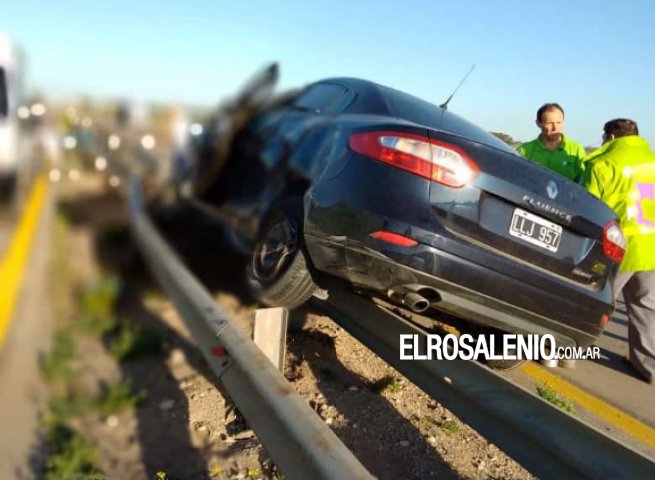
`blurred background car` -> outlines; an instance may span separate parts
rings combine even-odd
[[[24,155],[24,145],[18,110],[24,99],[24,74],[23,57],[20,49],[10,38],[0,32],[0,199],[6,200],[12,197],[17,183],[21,166],[21,159]]]

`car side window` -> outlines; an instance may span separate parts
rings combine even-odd
[[[311,111],[317,113],[332,113],[331,104],[345,91],[345,87],[337,84],[327,83],[321,83],[312,86],[297,99],[294,103],[294,107],[303,110]]]

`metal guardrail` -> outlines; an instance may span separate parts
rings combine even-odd
[[[540,478],[637,479],[655,479],[655,462],[559,409],[480,364],[461,360],[439,361],[400,361],[399,334],[426,335],[418,326],[337,286],[329,289],[331,297],[326,301],[312,300],[313,306],[325,313],[427,393],[529,470]],[[325,478],[344,479],[373,478],[300,397],[255,345],[228,318],[211,297],[183,266],[175,254],[161,239],[141,208],[140,185],[133,178],[130,190],[130,213],[135,237],[155,274],[176,305],[207,361],[253,428],[272,458],[289,478]]]
[[[141,250],[161,284],[172,299],[213,372],[215,373],[255,432],[268,453],[284,474],[291,479],[369,479],[373,477],[360,463],[301,397],[294,392],[293,388],[256,346],[234,323],[183,265],[177,256],[161,238],[144,211],[141,202],[141,187],[138,179],[132,178],[130,183],[129,210],[133,232]]]
[[[311,305],[326,314],[432,397],[538,477],[558,479],[655,479],[655,462],[636,451],[619,443],[604,433],[552,405],[525,389],[516,385],[481,364],[464,360],[400,361],[400,334],[415,334],[425,337],[426,332],[415,325],[361,297],[336,286],[328,289],[330,295],[327,301],[311,300]]]

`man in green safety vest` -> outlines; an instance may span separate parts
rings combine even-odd
[[[649,384],[655,385],[655,154],[646,140],[638,136],[638,126],[634,121],[626,119],[615,119],[604,124],[603,146],[589,155],[582,183],[590,192],[607,203],[619,216],[627,244],[624,258],[614,284],[615,295],[622,291],[629,317],[629,356],[625,359]]]
[[[558,103],[546,103],[537,110],[536,123],[542,133],[534,140],[523,144],[518,147],[517,151],[532,162],[539,164],[556,172],[574,181],[579,181],[584,169],[585,150],[581,145],[568,138],[563,134],[564,120],[564,111]]]

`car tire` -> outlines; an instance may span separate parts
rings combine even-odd
[[[518,368],[527,362],[527,360],[487,360],[486,363],[489,367],[495,370],[512,370]]]
[[[513,360],[509,359],[505,360],[485,359],[484,361],[487,366],[495,370],[511,370],[515,369],[519,367],[528,361],[524,359],[520,359]],[[491,329],[488,331],[497,336],[502,336],[505,332],[493,329]],[[502,347],[496,345],[496,349],[491,353],[495,354],[500,355],[502,354]],[[489,333],[484,333],[487,337],[488,342],[490,342]]]
[[[302,226],[303,214],[301,197],[294,197],[280,202],[272,207],[262,221],[251,255],[247,270],[248,282],[255,296],[266,305],[293,308],[300,306],[310,298],[317,288],[308,265],[304,248]]]

